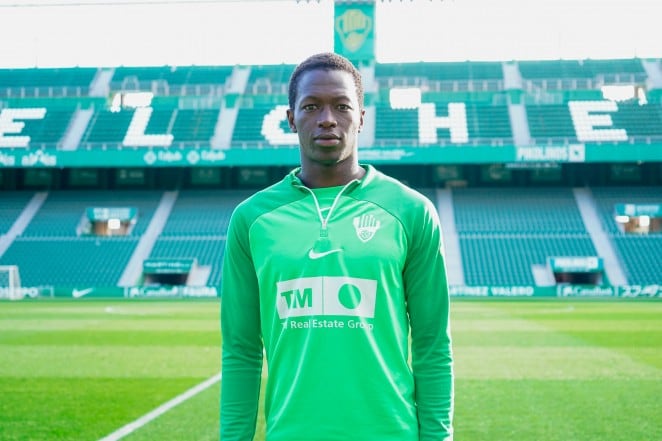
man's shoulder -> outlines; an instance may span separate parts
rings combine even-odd
[[[408,210],[417,207],[422,209],[431,207],[432,201],[420,191],[406,184],[401,181],[375,169],[371,181],[365,188],[365,196],[377,203],[391,207],[398,210],[403,208]]]
[[[271,211],[290,202],[295,198],[296,194],[292,189],[292,186],[287,177],[263,189],[257,191],[237,205],[232,216],[239,216],[252,220],[267,212]]]

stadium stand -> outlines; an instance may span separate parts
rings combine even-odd
[[[52,237],[77,237],[76,230],[85,214],[86,207],[133,207],[137,208],[140,221],[136,223],[131,235],[138,237],[144,232],[156,207],[161,191],[133,191],[93,192],[82,190],[51,191],[47,199],[22,236],[41,237],[45,238]]]
[[[397,149],[467,147],[467,161],[459,164],[399,164],[397,158],[388,163],[402,178],[420,185],[424,194],[435,202],[435,185],[451,189],[453,214],[451,233],[457,235],[466,285],[537,285],[534,267],[544,266],[550,256],[596,256],[598,249],[578,208],[572,187],[589,186],[601,226],[629,284],[661,284],[662,245],[659,233],[638,235],[624,234],[614,220],[614,204],[662,204],[662,164],[657,161],[623,162],[634,171],[635,187],[608,181],[614,160],[592,164],[525,164],[484,164],[483,157],[472,156],[472,150],[528,147],[602,144],[624,146],[640,152],[662,139],[662,69],[656,83],[650,67],[659,61],[632,59],[628,60],[567,60],[499,62],[409,63],[375,63],[366,83],[366,100],[373,126],[366,126],[372,154]],[[0,265],[19,265],[22,283],[27,286],[54,285],[82,287],[117,284],[157,213],[164,188],[179,190],[175,201],[146,255],[149,259],[194,259],[209,270],[208,286],[218,286],[228,218],[236,205],[255,190],[242,190],[243,166],[219,164],[216,182],[194,183],[189,169],[126,166],[122,173],[140,175],[134,190],[117,190],[117,170],[98,167],[98,181],[88,189],[70,190],[72,170],[55,168],[26,169],[5,159],[5,152],[44,150],[112,150],[154,146],[125,146],[125,139],[137,111],[129,107],[116,108],[110,105],[123,92],[153,92],[143,133],[172,136],[172,142],[159,146],[165,149],[209,148],[215,137],[225,137],[218,150],[296,148],[296,142],[270,142],[263,130],[265,117],[287,105],[287,86],[294,64],[256,66],[179,66],[47,69],[0,69],[0,109],[45,109],[42,118],[7,120],[0,129],[0,165],[10,165],[0,169],[0,251]],[[646,88],[647,100],[609,102],[615,109],[596,112],[610,117],[612,129],[626,132],[626,139],[582,139],[577,128],[591,111],[573,114],[570,103],[606,103],[601,87],[605,85],[633,85]],[[87,206],[136,207],[139,219],[127,237],[92,237],[79,234]],[[15,238],[6,234],[35,193],[44,186],[48,194],[45,202]],[[422,102],[409,108],[393,107],[389,95],[392,88],[419,88]],[[292,165],[276,164],[263,170],[258,188]],[[502,166],[505,181],[489,181],[483,178],[484,167]],[[50,174],[49,183],[30,186],[27,172]],[[269,130],[290,134],[286,119],[273,120]],[[450,119],[450,105],[461,106],[460,118]],[[30,137],[27,145],[11,145],[20,136]],[[79,136],[69,136],[78,121]],[[87,110],[89,120],[78,115]],[[542,176],[535,186],[532,176]],[[436,134],[426,139],[421,132]]]
[[[176,114],[171,131],[176,142],[193,143],[208,143],[214,134],[215,127],[219,113],[217,109],[175,109]]]
[[[279,65],[274,65],[252,66],[247,86],[246,93],[251,95],[287,94],[287,85],[290,77],[296,65],[284,64]]]
[[[26,286],[57,286],[74,287],[115,286],[138,241],[136,237],[110,238],[96,238],[54,237],[49,238],[24,237],[16,239],[0,260],[0,265],[11,264],[19,266],[22,284]]]
[[[163,96],[185,96],[202,95],[213,96],[222,95],[225,90],[226,83],[232,74],[233,66],[163,66],[159,67],[119,67],[114,70],[110,84],[111,91],[151,91]]]
[[[116,284],[138,241],[148,225],[159,198],[160,192],[149,191],[103,192],[75,191],[53,191],[25,229],[22,235],[16,238],[4,254],[0,258],[0,265],[20,265],[22,283],[27,286],[57,285],[66,286],[112,286]],[[80,235],[79,227],[88,207],[135,207],[138,211],[138,221],[129,236],[115,237],[88,237]]]
[[[649,204],[660,203],[662,198],[662,187],[656,186],[640,186],[636,187],[630,186],[609,187],[601,186],[596,186],[591,189],[601,218],[603,229],[611,235],[618,235],[623,234],[615,220],[615,205],[624,203],[639,204]]]
[[[402,144],[400,143],[418,142],[418,111],[415,109],[399,109],[395,110],[386,105],[376,105],[376,132],[375,139],[377,145],[385,145],[389,143]]]
[[[232,137],[232,146],[239,147],[255,145],[259,145],[265,141],[264,135],[261,133],[262,129],[262,123],[265,116],[272,110],[272,106],[261,106],[257,107],[240,107],[238,113],[235,128]]]
[[[17,192],[3,192],[1,197],[2,201],[0,205],[0,235],[5,234],[12,226],[32,196],[34,192],[26,191]]]
[[[220,283],[222,258],[227,230],[231,213],[239,202],[249,196],[252,192],[240,191],[196,190],[186,190],[180,192],[166,223],[150,254],[150,259],[169,258],[196,258],[199,266],[207,266],[211,268],[207,285],[216,286]]]
[[[586,230],[572,193],[570,189],[544,188],[505,188],[487,189],[453,189],[453,198],[456,226],[459,237],[466,283],[470,285],[536,285],[532,269],[534,265],[546,265],[548,257],[561,256],[593,256],[597,253]]]
[[[624,83],[635,84],[645,82],[646,78],[646,73],[640,60],[636,59],[625,59],[623,60],[543,60],[521,61],[517,62],[519,70],[524,81],[525,89],[530,90],[541,88],[549,91],[575,89],[594,89],[606,84],[620,84]]]
[[[51,97],[84,96],[89,95],[89,88],[98,70],[97,68],[88,68],[76,67],[74,68],[38,68],[10,69],[0,69],[0,98],[23,97]]]
[[[421,87],[428,91],[467,91],[471,90],[494,91],[503,89],[503,74],[500,62],[468,62],[451,62],[443,63],[431,62],[409,63],[376,63],[375,68],[375,76],[380,88],[401,87]]]
[[[603,140],[598,139],[582,140],[578,139],[577,126],[583,124],[582,120],[574,120],[567,102],[562,104],[527,104],[527,114],[531,137],[537,142],[543,144],[553,142],[559,143],[578,142],[594,142],[598,143],[607,142],[613,143],[618,142],[612,134],[607,134]],[[611,127],[616,130],[624,130],[629,142],[649,142],[654,139],[659,139],[662,135],[659,129],[662,125],[662,108],[657,104],[640,104],[632,102],[622,102],[617,104],[615,112],[601,112],[610,118],[612,122]],[[576,102],[599,103],[603,100],[582,100]]]
[[[662,260],[662,235],[656,235],[652,237],[638,236],[627,237],[621,235],[617,236],[612,236],[612,240],[617,250],[617,254],[623,264],[627,279],[630,284],[658,284],[662,279],[662,271],[660,263]]]
[[[89,148],[107,148],[108,146],[115,147],[120,146],[126,134],[134,112],[130,110],[124,110],[120,112],[112,112],[108,110],[98,110],[93,116],[81,141],[81,146]]]
[[[660,204],[662,200],[662,187],[594,187],[592,190],[603,228],[611,241],[619,258],[623,265],[629,283],[636,284],[659,283],[662,279],[662,233],[651,233],[647,235],[629,234],[624,233],[615,220],[615,205],[624,203],[633,204]]]
[[[566,104],[558,105],[554,104],[552,105],[527,105],[527,115],[531,136],[536,142],[549,141],[577,142],[577,138],[572,118]]]
[[[546,265],[547,258],[553,256],[592,256],[597,254],[588,234],[557,234],[553,235],[541,233],[524,235],[503,233],[498,235],[494,234],[480,235],[470,234],[461,236],[460,240],[466,284],[471,285],[532,286],[536,285],[532,270],[533,265]]]
[[[426,128],[420,124],[436,124],[429,116],[423,120],[419,109],[403,108],[394,108],[385,94],[381,94],[376,104],[376,122],[375,145],[379,147],[394,145],[410,145],[425,146],[434,145],[465,144],[473,145],[478,144],[496,145],[513,144],[513,138],[508,109],[503,94],[495,93],[422,93],[421,103],[430,103],[434,105],[434,113],[431,117],[444,118],[450,115],[449,105],[454,104],[462,104],[464,108],[464,116],[448,123],[456,127],[466,128],[467,139],[462,141],[454,140],[450,127],[437,128],[433,125],[431,129],[437,134],[437,142],[429,142],[420,139],[421,130]]]
[[[659,105],[649,104],[644,105],[634,102],[627,102],[618,104],[618,112],[615,112],[612,117],[615,128],[625,128],[630,138],[639,137],[652,138],[659,139],[662,135],[659,128],[662,127],[662,109]]]

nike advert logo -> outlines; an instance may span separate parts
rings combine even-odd
[[[75,298],[80,298],[88,294],[93,291],[93,288],[90,288],[79,290],[75,288],[74,288],[72,292],[72,297]]]
[[[339,252],[342,252],[342,249],[338,248],[322,252],[316,252],[312,249],[309,251],[308,256],[310,259],[315,260],[319,259],[328,255]]]

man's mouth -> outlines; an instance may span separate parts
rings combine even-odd
[[[325,134],[323,135],[319,135],[314,138],[317,144],[324,146],[333,146],[337,145],[340,141],[340,137],[336,135],[330,134]]]

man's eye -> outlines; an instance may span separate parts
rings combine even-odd
[[[302,107],[302,109],[305,111],[312,111],[316,109],[318,107],[314,104],[307,104]]]
[[[345,104],[340,104],[337,106],[339,110],[343,111],[347,111],[351,109],[351,107],[349,105]]]

